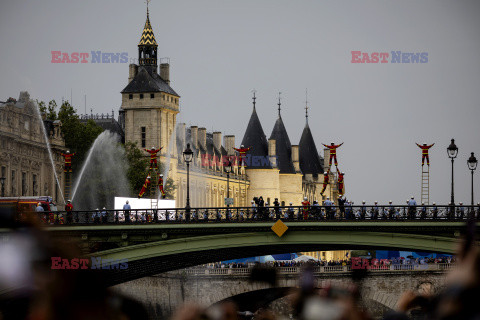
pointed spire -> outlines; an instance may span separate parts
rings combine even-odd
[[[277,103],[278,107],[278,113],[279,117],[281,116],[280,111],[281,113],[281,92],[279,92],[278,95],[279,95],[278,98],[278,105]]]
[[[306,87],[305,102],[305,111],[306,123],[308,126],[308,91]]]
[[[256,106],[256,98],[255,93],[256,95],[256,90],[254,89],[252,90],[253,94],[253,99],[252,97],[253,101],[253,107],[254,111],[256,109],[255,104]]]
[[[145,24],[139,44],[139,46],[144,45],[150,45],[157,46],[157,45],[153,32],[149,18],[149,9],[148,5],[150,1],[151,0],[146,0],[147,6],[147,18]]]

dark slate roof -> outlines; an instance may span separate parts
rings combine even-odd
[[[293,164],[291,154],[292,154],[291,145],[289,138],[282,119],[280,114],[275,124],[271,134],[270,139],[276,139],[276,147],[277,165],[281,173],[295,173],[294,165]]]
[[[254,108],[250,119],[244,136],[241,144],[245,147],[249,147],[251,148],[247,154],[253,157],[263,157],[263,159],[268,159],[268,145],[267,140],[262,127],[255,108]],[[259,160],[259,165],[255,166],[253,161],[251,161],[249,167],[247,164],[247,169],[271,169],[271,165],[265,161]]]
[[[300,140],[299,147],[299,156],[300,168],[303,174],[312,174],[315,178],[319,174],[323,174],[324,170],[323,165],[323,159],[319,156],[314,140],[310,129],[308,123],[307,123],[304,129]]]
[[[133,79],[120,93],[133,93],[156,92],[163,92],[174,95],[180,97],[155,71],[149,72],[147,70],[144,66],[139,66],[138,71],[136,75]]]

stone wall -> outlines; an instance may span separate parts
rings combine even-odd
[[[244,275],[188,275],[183,271],[177,271],[155,276],[139,279],[112,287],[116,290],[136,299],[145,304],[150,313],[152,318],[166,319],[177,308],[187,302],[194,302],[204,306],[208,306],[225,299],[245,293],[270,288],[267,284],[257,282],[253,283],[248,281],[248,274]],[[376,317],[380,316],[383,312],[394,308],[400,296],[405,290],[438,292],[444,285],[445,273],[440,271],[387,272],[376,272],[364,281],[362,296],[363,303]],[[350,283],[349,277],[344,273],[329,273],[327,274],[316,275],[316,287],[325,287],[329,284],[345,284]],[[295,288],[299,285],[297,275],[279,275],[277,287],[284,288]]]

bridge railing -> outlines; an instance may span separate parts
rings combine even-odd
[[[426,205],[414,206],[398,205],[376,206],[367,205],[355,206],[327,206],[314,205],[310,206],[247,207],[192,208],[188,210],[184,208],[158,209],[105,210],[82,211],[20,212],[17,218],[21,220],[28,216],[36,216],[47,224],[89,224],[98,223],[109,224],[122,223],[126,224],[137,223],[187,223],[244,222],[275,221],[280,219],[286,222],[333,221],[465,221],[470,214],[476,219],[480,221],[480,206],[474,206]]]
[[[453,263],[432,263],[428,264],[397,264],[373,266],[369,266],[368,269],[371,272],[399,272],[410,271],[414,272],[425,271],[447,271],[453,269],[456,265]],[[233,268],[226,267],[224,268],[195,267],[180,271],[190,275],[249,275],[252,269],[251,267]],[[314,274],[335,273],[347,273],[352,271],[352,265],[339,266],[315,266],[313,269]],[[278,274],[299,274],[304,269],[300,266],[291,266],[289,267],[276,267]]]

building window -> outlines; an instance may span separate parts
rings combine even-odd
[[[33,174],[32,179],[32,188],[33,196],[36,196],[37,194],[37,175],[35,174]]]
[[[154,94],[152,92],[150,95],[151,100],[152,99],[154,99]]]
[[[142,148],[145,148],[146,146],[146,127],[141,127],[141,144]]]
[[[143,94],[140,94],[140,99],[143,99],[144,98]]]
[[[133,99],[133,94],[129,94],[129,98],[130,100]]]

